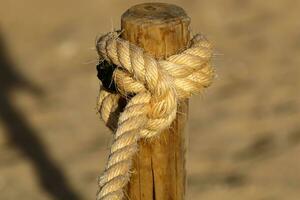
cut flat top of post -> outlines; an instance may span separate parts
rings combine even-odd
[[[175,5],[163,3],[143,3],[145,4],[140,4],[132,7],[125,12],[122,16],[122,21],[125,20],[128,22],[133,20],[135,24],[139,23],[146,24],[153,24],[170,23],[171,21],[186,20],[190,21],[190,19],[182,8]]]
[[[166,57],[177,53],[185,49],[189,41],[190,37],[189,27],[190,19],[184,10],[176,5],[161,3],[144,3],[132,7],[123,14],[121,20],[122,33],[121,37],[142,48],[148,53],[157,58],[166,58]]]

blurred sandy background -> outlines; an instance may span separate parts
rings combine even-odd
[[[215,44],[218,55],[215,60],[218,76],[213,86],[202,96],[192,98],[191,103],[189,129],[190,137],[188,159],[188,167],[189,199],[224,200],[300,200],[300,194],[300,44],[300,0],[275,0],[271,1],[251,0],[182,0],[180,1],[164,1],[182,6],[192,18],[193,33],[202,32]],[[119,27],[120,16],[127,8],[143,1],[101,0],[80,1],[62,0],[43,1],[39,0],[0,0],[0,200],[80,200],[95,199],[96,188],[96,178],[103,169],[111,139],[110,134],[96,114],[95,106],[99,83],[96,77],[97,56],[93,48],[96,36]]]

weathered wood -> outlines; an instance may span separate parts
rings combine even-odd
[[[186,136],[184,131],[187,118],[188,108],[188,99],[179,103],[177,117],[169,129],[163,132],[160,137],[147,140],[143,140],[139,142],[139,153],[135,156],[133,172],[130,182],[127,187],[128,197],[131,200],[183,200],[185,196],[186,178],[185,162],[186,140]],[[158,58],[164,58],[185,49],[190,39],[190,34],[189,29],[190,19],[183,9],[174,5],[158,3],[148,3],[135,6],[126,11],[122,16],[121,25],[123,30],[121,37],[143,48],[147,52]]]

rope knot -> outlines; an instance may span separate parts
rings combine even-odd
[[[123,195],[122,188],[126,185],[129,180],[132,156],[137,152],[137,141],[141,138],[147,138],[157,136],[160,132],[169,127],[176,116],[177,108],[177,102],[181,99],[189,98],[192,95],[200,92],[211,84],[214,76],[214,70],[211,65],[212,51],[212,46],[202,35],[198,34],[191,40],[188,48],[180,53],[171,56],[163,60],[157,60],[150,55],[145,53],[143,49],[118,37],[120,32],[110,32],[99,39],[97,43],[97,50],[100,57],[100,63],[97,67],[98,71],[98,76],[102,83],[99,94],[98,103],[98,109],[101,116],[104,121],[114,132],[114,141],[112,145],[109,159],[104,173],[99,182],[100,189],[97,196],[97,200],[104,200],[112,198],[117,195],[118,199],[122,199]],[[125,98],[129,100],[125,103],[123,103],[124,107],[120,106],[120,101]]]

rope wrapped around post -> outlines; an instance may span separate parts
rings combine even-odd
[[[123,190],[130,178],[131,172],[132,159],[138,150],[137,141],[142,138],[149,138],[158,136],[161,131],[168,128],[176,116],[177,108],[177,102],[181,99],[188,98],[194,94],[200,93],[211,84],[215,74],[211,62],[213,54],[212,46],[206,38],[199,34],[195,35],[189,44],[187,49],[165,59],[156,60],[150,55],[144,52],[143,49],[120,38],[119,37],[119,32],[111,32],[98,39],[97,43],[97,50],[100,57],[100,62],[107,62],[110,64],[105,67],[111,67],[116,66],[115,69],[111,69],[113,83],[117,91],[113,91],[103,84],[101,85],[98,100],[98,110],[103,120],[106,124],[114,133],[114,140],[111,146],[110,153],[105,170],[99,180],[99,189],[97,193],[97,200],[120,200],[124,199],[125,195]],[[127,98],[127,103],[123,110],[119,108],[119,102],[121,98]]]

